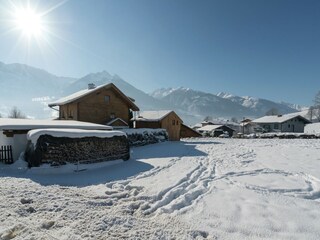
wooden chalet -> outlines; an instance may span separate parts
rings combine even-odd
[[[170,141],[179,141],[181,136],[180,135],[181,125],[183,122],[181,118],[173,111],[167,110],[163,110],[165,111],[144,111],[139,113],[136,117],[132,118],[133,124],[135,128],[162,128],[167,130],[168,136]]]
[[[116,125],[121,123],[128,126],[133,115],[133,112],[140,110],[135,104],[133,99],[127,96],[112,83],[107,84],[95,87],[95,84],[88,84],[88,88],[62,98],[49,104],[49,107],[53,108],[59,106],[59,120],[72,120],[95,123],[98,124],[107,124],[111,122]]]
[[[199,137],[202,137],[202,135],[198,132],[190,127],[184,124],[181,124],[180,135],[181,138]]]

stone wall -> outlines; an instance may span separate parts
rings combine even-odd
[[[52,165],[61,165],[67,163],[89,163],[107,161],[118,159],[128,160],[130,157],[129,144],[128,139],[124,136],[116,136],[109,138],[86,137],[82,138],[53,137],[49,135],[41,135],[38,140],[36,146],[29,142],[25,154],[25,158],[29,165],[29,167],[38,166],[43,163],[48,163]]]

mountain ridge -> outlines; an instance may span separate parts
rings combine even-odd
[[[297,111],[292,106],[296,105],[285,103],[287,104],[276,103],[269,100],[249,97],[240,97],[230,94],[212,94],[183,87],[175,88],[167,88],[157,89],[149,94],[137,88],[117,75],[112,75],[105,71],[90,73],[81,78],[59,77],[42,69],[29,66],[25,64],[13,63],[15,64],[7,64],[0,62],[0,88],[6,90],[1,92],[0,114],[3,116],[8,112],[10,107],[15,106],[19,108],[29,116],[40,118],[46,118],[51,117],[52,110],[46,106],[48,102],[86,88],[88,83],[93,83],[99,85],[112,82],[116,85],[127,95],[135,99],[137,104],[141,110],[160,110],[171,109],[176,111],[187,123],[192,124],[203,119],[205,116],[227,117],[225,118],[236,117],[239,119],[243,117],[258,117],[262,112],[254,108],[266,110],[263,104],[269,103],[269,106],[279,106],[286,111],[282,113]],[[251,107],[256,103],[256,107]]]

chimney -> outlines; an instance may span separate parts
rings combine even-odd
[[[96,89],[94,88],[96,87],[94,83],[89,83],[88,86],[88,90],[92,89]]]

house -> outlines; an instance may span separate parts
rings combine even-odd
[[[180,135],[181,138],[199,137],[203,136],[198,132],[190,127],[184,124],[181,124]]]
[[[136,116],[132,118],[134,128],[162,128],[167,130],[168,136],[170,141],[179,141],[180,139],[180,135],[181,125],[183,122],[179,116],[173,111],[169,110],[164,110],[160,111],[143,111],[141,112]]]
[[[93,84],[88,84],[88,88],[62,98],[49,104],[49,107],[53,108],[59,106],[59,120],[72,120],[95,123],[98,124],[107,124],[114,120],[118,120],[111,123],[117,124],[120,122],[125,122],[128,126],[135,111],[139,111],[139,108],[135,104],[133,99],[128,97],[122,92],[112,83],[108,83],[97,87]]]
[[[27,144],[27,134],[30,130],[39,129],[72,129],[95,130],[112,130],[112,127],[107,126],[77,121],[67,120],[69,121],[60,120],[62,121],[54,120],[43,120],[21,119],[12,119],[0,118],[0,146],[12,146],[13,161],[17,160],[22,152],[25,151]]]
[[[213,119],[215,120],[206,121],[206,120],[201,122],[201,123],[196,124],[193,128],[193,129],[197,130],[202,127],[209,125],[223,125],[228,127],[232,129],[236,132],[239,132],[240,130],[240,124],[238,123],[227,120],[219,119]]]
[[[206,125],[203,127],[198,129],[198,130],[203,136],[207,136],[218,137],[223,134],[227,132],[229,136],[229,137],[233,136],[234,130],[231,128],[227,126],[223,125],[212,125],[208,124],[210,125]]]
[[[284,115],[266,116],[254,120],[252,122],[257,124],[261,127],[267,132],[296,132],[300,133],[304,132],[304,128],[306,124],[311,123],[309,120],[299,115],[295,114],[288,114]]]
[[[245,134],[260,133],[264,131],[265,130],[256,123],[252,122],[252,120],[250,119],[245,119],[243,120],[242,120],[240,124],[241,128],[241,132],[239,133]]]

